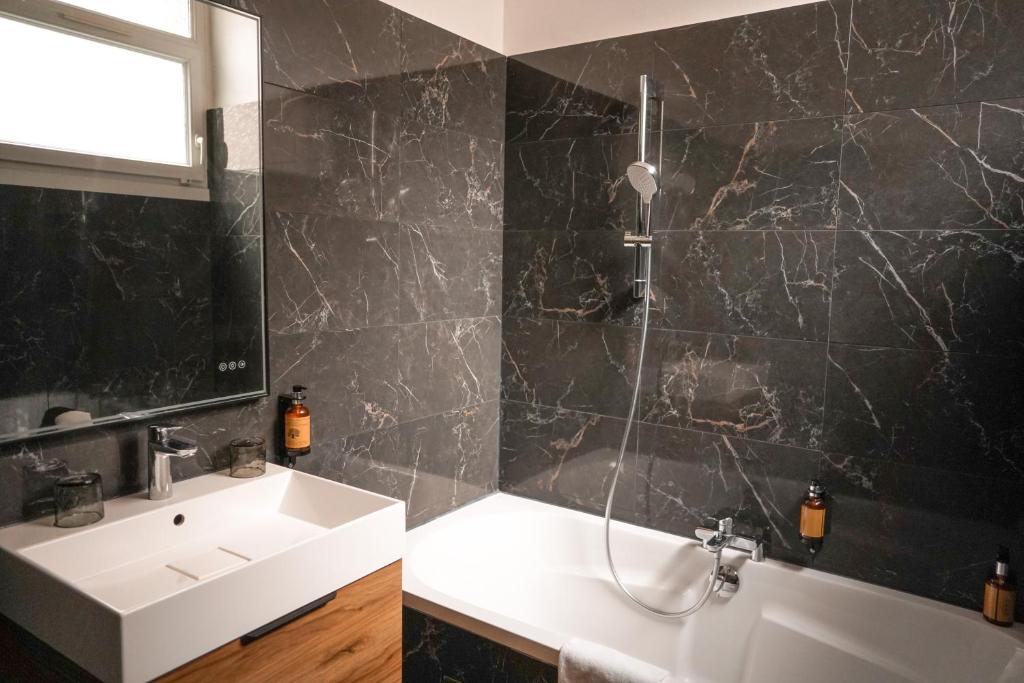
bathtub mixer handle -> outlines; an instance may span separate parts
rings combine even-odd
[[[727,517],[718,521],[718,526],[717,530],[702,528],[696,529],[695,534],[702,542],[702,547],[706,550],[713,553],[720,553],[724,548],[728,547],[733,537],[733,518]]]
[[[718,521],[717,529],[698,527],[695,531],[695,535],[701,542],[704,549],[714,553],[719,553],[726,548],[738,550],[748,553],[754,562],[760,562],[764,560],[764,550],[762,542],[754,538],[732,533],[734,521],[730,516]]]

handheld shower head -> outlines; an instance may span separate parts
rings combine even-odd
[[[660,183],[657,170],[652,164],[642,161],[635,161],[628,166],[627,171],[627,177],[630,183],[639,194],[643,203],[648,205],[652,202],[653,198],[660,190]]]

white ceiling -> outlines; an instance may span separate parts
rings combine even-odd
[[[395,7],[504,54],[511,55],[594,40],[620,36],[808,3],[814,0],[384,0]]]
[[[441,27],[456,34],[504,54],[504,12],[505,0],[383,0],[389,4],[412,15]],[[514,4],[517,0],[510,0],[510,4]]]

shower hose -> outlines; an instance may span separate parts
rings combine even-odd
[[[636,412],[641,388],[641,376],[644,360],[649,322],[651,294],[653,278],[651,253],[653,248],[649,245],[644,245],[645,271],[647,275],[644,297],[641,340],[637,363],[637,372],[630,408],[613,474],[605,508],[604,523],[606,557],[609,568],[616,584],[629,599],[642,608],[658,616],[668,618],[681,618],[689,616],[700,610],[715,591],[721,561],[721,548],[713,551],[714,561],[705,589],[697,601],[690,607],[677,611],[664,610],[648,604],[632,592],[622,581],[616,569],[612,553],[610,532],[613,503],[616,487]]]

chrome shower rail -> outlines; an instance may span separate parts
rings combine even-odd
[[[644,244],[650,244],[651,203],[644,201],[642,197],[638,197],[638,204],[636,232],[632,237],[636,241],[634,245],[634,267],[633,296],[639,299],[645,295],[650,274],[647,268],[647,260],[644,256]],[[647,163],[651,128],[652,105],[657,99],[657,85],[651,77],[645,74],[640,77],[640,104],[638,124],[638,163]]]

